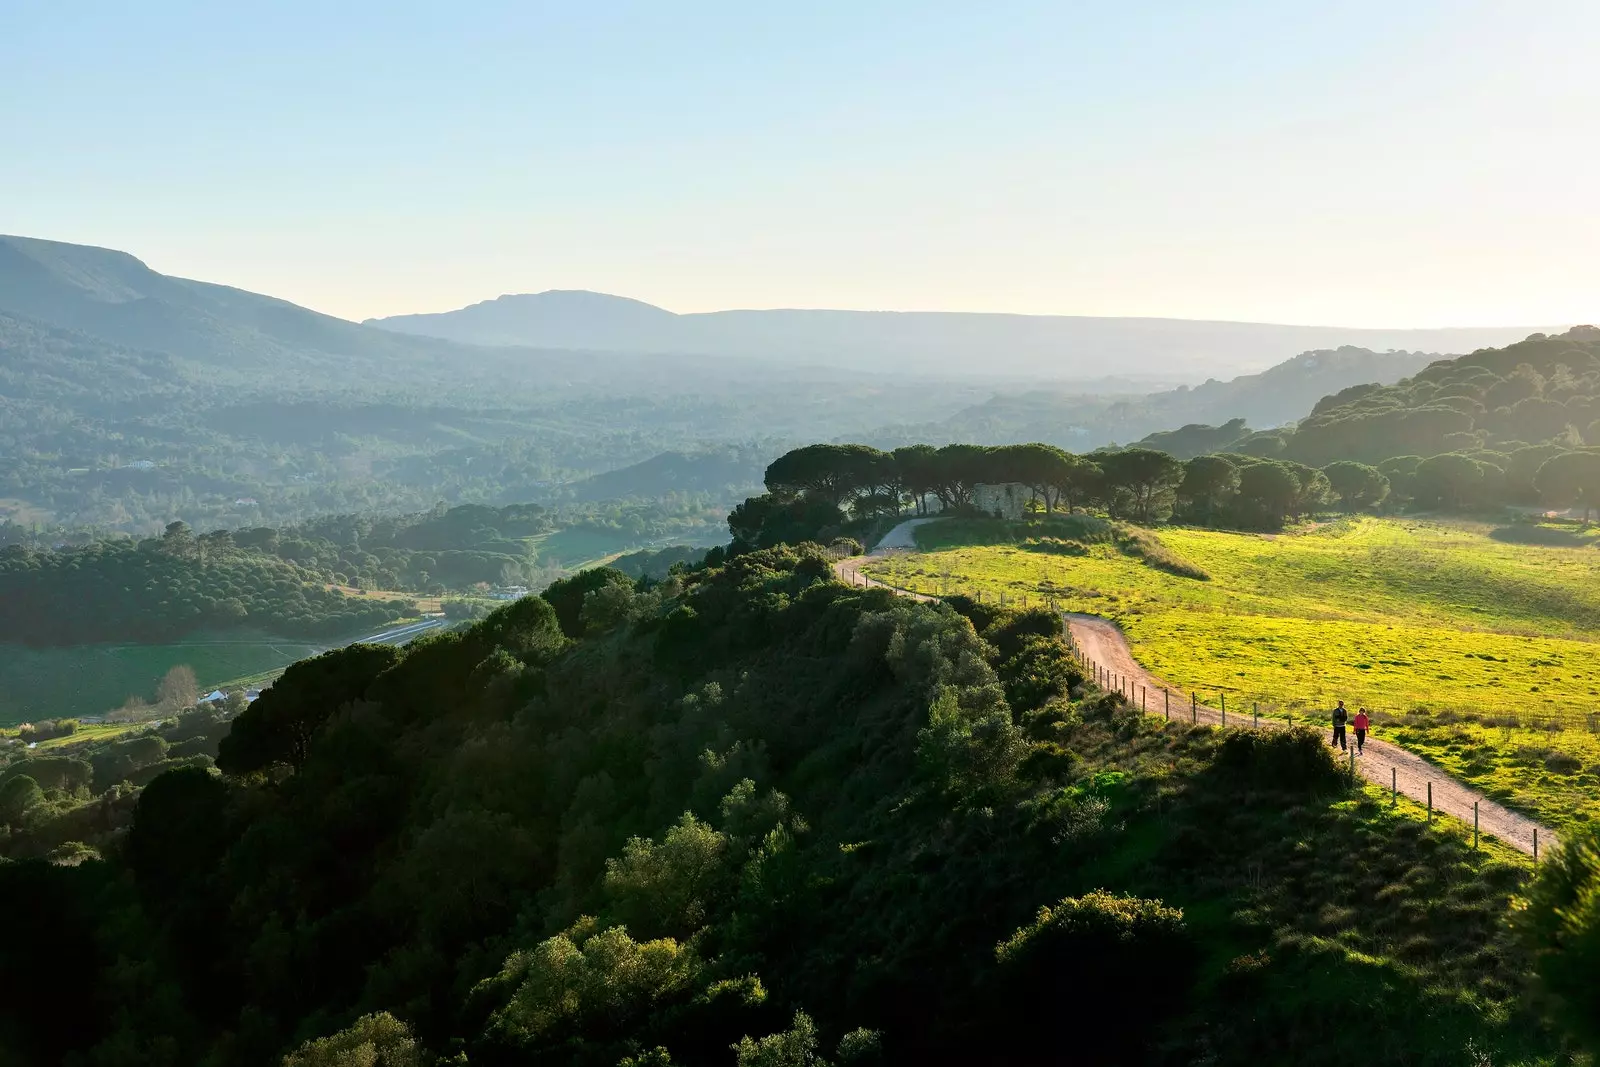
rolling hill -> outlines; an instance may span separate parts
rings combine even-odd
[[[869,436],[870,443],[885,446],[922,442],[939,444],[962,441],[1009,443],[1041,441],[1080,451],[1133,440],[1196,423],[1218,426],[1237,421],[1257,427],[1278,427],[1306,416],[1322,397],[1363,382],[1393,383],[1440,357],[1407,351],[1376,352],[1348,346],[1337,349],[1304,352],[1259,373],[1137,395],[1099,395],[1044,389],[999,394],[934,423],[883,429]]]

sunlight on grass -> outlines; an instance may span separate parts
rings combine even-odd
[[[875,561],[863,568],[875,578],[928,593],[960,592],[1010,603],[1044,603],[1112,618],[1122,626],[1142,664],[1177,688],[1243,711],[1259,704],[1262,714],[1319,719],[1336,698],[1373,709],[1375,736],[1397,740],[1503,800],[1561,824],[1600,815],[1600,776],[1600,686],[1600,552],[1577,536],[1565,545],[1516,543],[1489,525],[1360,518],[1276,537],[1181,528],[1159,531],[1160,542],[1210,575],[1206,582],[1158,570],[1105,538],[1079,537],[1087,553],[1071,556],[1021,546],[1026,537],[1057,536],[1047,524],[1010,524],[996,533],[1010,544],[981,544],[981,523],[968,523],[958,538],[932,524],[917,531],[924,546],[952,546]]]

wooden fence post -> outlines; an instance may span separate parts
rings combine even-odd
[[[1533,831],[1533,861],[1536,865],[1538,862],[1538,829],[1536,826]]]
[[[1191,708],[1192,722],[1197,723],[1197,694],[1193,692],[1191,694]]]
[[[1427,782],[1427,821],[1431,825],[1433,812],[1432,787],[1432,781]]]
[[[1170,722],[1170,691],[1163,690],[1165,699],[1165,719]]]
[[[1473,847],[1476,851],[1479,846],[1479,802],[1474,800],[1474,830]]]
[[[1397,806],[1398,800],[1397,777],[1397,769],[1391,766],[1392,786],[1392,806]]]
[[[1253,706],[1253,723],[1254,727],[1259,728],[1259,702],[1255,702]]]
[[[1221,722],[1222,727],[1226,728],[1226,703],[1225,692],[1219,695],[1220,700]]]

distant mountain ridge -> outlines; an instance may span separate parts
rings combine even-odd
[[[941,422],[914,426],[888,427],[868,436],[869,442],[884,447],[922,441],[938,444],[960,441],[1015,443],[1042,441],[1077,450],[1130,441],[1195,423],[1217,425],[1239,418],[1256,429],[1276,427],[1306,417],[1323,397],[1360,383],[1392,383],[1416,372],[1440,357],[1424,352],[1378,352],[1346,346],[1338,349],[1306,351],[1259,373],[1139,395],[1101,395],[1042,389],[999,394],[959,411]]]
[[[377,362],[434,358],[457,348],[383,333],[279,300],[233,288],[159,274],[126,252],[22,237],[0,236],[0,311],[128,347],[160,352],[206,364],[236,369],[315,362],[319,356]]]
[[[976,313],[774,309],[677,314],[637,300],[580,290],[552,290],[540,293],[508,295],[450,312],[368,319],[366,325],[469,343],[728,356],[771,361],[801,360],[865,371],[1043,379],[1102,377],[1110,365],[1122,374],[1194,379],[1259,371],[1280,361],[1289,353],[1346,347],[1463,352],[1514,341],[1534,330],[1530,327],[1394,330],[1155,318],[1114,318]]]

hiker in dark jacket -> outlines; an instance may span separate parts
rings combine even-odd
[[[1333,730],[1333,737],[1332,744],[1343,750],[1347,750],[1346,735],[1346,725],[1348,718],[1348,713],[1341,699],[1332,714]]]

